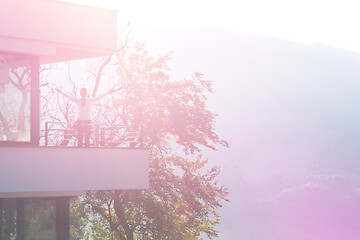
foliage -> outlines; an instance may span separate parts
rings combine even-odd
[[[79,199],[76,198],[71,201],[70,206],[69,213],[70,211],[70,233],[71,237],[75,240],[82,239],[85,235],[86,226],[88,221],[87,218],[87,213],[85,207],[79,200]]]
[[[1,236],[0,235],[1,239],[5,239],[14,240],[16,239],[16,201],[13,199],[0,199],[2,208],[1,210],[2,212],[1,216],[2,216],[1,222],[2,220],[2,225],[3,231],[0,232]]]
[[[27,198],[23,199],[24,221],[24,226],[25,240],[34,240],[32,239],[42,240],[55,239],[55,224],[56,219],[55,214],[55,200],[36,198]],[[13,198],[7,199],[1,199],[2,205],[2,219],[0,219],[2,222],[2,232],[0,232],[0,239],[4,239],[13,240],[18,239],[17,232],[17,227],[18,207],[17,200]]]
[[[208,238],[212,239],[218,235],[213,226],[219,223],[219,216],[215,209],[222,206],[220,202],[226,196],[227,191],[223,186],[218,186],[215,179],[218,173],[219,169],[215,167],[202,174],[198,172],[205,167],[207,161],[200,158],[193,162],[178,156],[173,156],[165,158],[159,157],[153,157],[151,161],[150,186],[149,190],[143,191],[137,190],[107,191],[89,192],[84,203],[91,208],[91,212],[96,212],[102,219],[107,221],[108,225],[115,235],[113,239],[191,239],[199,239],[204,233]],[[99,227],[97,222],[93,225]],[[95,231],[98,233],[104,231]]]
[[[119,67],[118,69],[120,85],[123,89],[121,96],[122,100],[117,102],[117,106],[125,106],[125,121],[141,128],[141,137],[140,142],[146,147],[155,148],[160,151],[173,140],[187,153],[200,152],[199,146],[204,146],[215,150],[214,144],[228,145],[225,141],[220,140],[215,131],[215,121],[216,115],[207,109],[206,102],[206,93],[212,91],[211,82],[202,78],[203,74],[196,72],[192,78],[188,80],[178,81],[171,81],[168,74],[164,71],[169,69],[167,64],[171,57],[171,52],[156,59],[149,56],[143,45],[137,45],[131,53],[127,56],[118,55]]]
[[[56,238],[55,229],[56,220],[55,211],[55,201],[51,200],[38,198],[24,200],[25,218],[25,240],[31,240],[35,239],[40,240],[45,240],[52,239]]]
[[[227,142],[219,138],[215,130],[216,115],[206,108],[207,94],[212,93],[211,82],[203,79],[203,74],[197,72],[189,79],[179,81],[170,79],[168,63],[171,59],[172,53],[154,58],[150,56],[143,44],[138,44],[131,48],[125,47],[110,58],[101,59],[98,67],[93,68],[94,74],[95,88],[92,92],[93,97],[106,79],[101,76],[107,70],[117,72],[117,79],[111,79],[113,85],[120,86],[120,90],[97,106],[96,122],[103,126],[105,125],[112,129],[114,140],[119,126],[127,125],[139,131],[138,147],[149,148],[151,153],[150,160],[150,181],[148,190],[126,190],[89,192],[84,196],[73,202],[71,207],[73,218],[72,222],[76,227],[71,228],[72,238],[120,240],[141,239],[192,239],[215,238],[219,235],[214,227],[221,221],[217,211],[227,199],[227,189],[216,181],[220,170],[217,166],[209,167],[207,159],[202,157],[201,153],[204,148],[215,150],[217,145],[229,146]],[[67,120],[68,105],[62,105],[56,109],[67,109],[61,112]]]
[[[121,52],[116,55],[121,92],[113,100],[113,104],[106,107],[112,111],[103,110],[103,123],[118,123],[135,126],[140,129],[139,145],[151,149],[150,170],[150,186],[148,190],[127,190],[90,192],[84,197],[83,202],[91,211],[101,217],[107,224],[102,223],[103,231],[111,230],[114,235],[108,239],[199,239],[206,237],[212,239],[219,235],[214,227],[219,223],[220,217],[217,212],[217,208],[221,207],[222,201],[226,201],[227,189],[223,186],[218,184],[216,178],[220,170],[216,166],[209,169],[207,165],[207,160],[194,154],[200,152],[203,146],[215,150],[216,143],[227,146],[227,142],[220,139],[215,132],[215,121],[216,115],[207,109],[206,102],[206,94],[211,91],[211,82],[202,78],[202,74],[196,72],[190,80],[176,81],[170,80],[169,75],[165,72],[169,69],[167,64],[171,57],[170,53],[155,59],[149,56],[144,46],[139,44],[134,47],[130,52]],[[184,151],[188,156],[181,156],[179,149]],[[93,227],[99,223],[92,223]]]

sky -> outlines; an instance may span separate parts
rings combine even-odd
[[[119,28],[129,21],[136,31],[176,28],[187,28],[210,27],[228,30],[244,34],[251,33],[288,39],[298,42],[311,44],[320,43],[349,50],[360,51],[360,34],[358,29],[360,2],[352,0],[281,0],[251,0],[241,1],[227,0],[219,1],[191,0],[175,1],[157,0],[149,1],[139,0],[129,1],[107,0],[63,0],[65,1],[118,10]]]
[[[184,37],[183,46],[174,60],[182,63],[183,68],[177,70],[183,75],[187,69],[200,68],[214,83],[216,93],[224,97],[216,99],[220,107],[218,123],[219,130],[230,143],[230,149],[217,151],[215,159],[222,161],[225,183],[230,189],[230,204],[223,207],[223,239],[272,240],[335,240],[342,239],[351,240],[360,239],[360,194],[359,155],[360,126],[359,95],[360,87],[359,54],[349,54],[331,47],[360,52],[360,35],[357,30],[360,19],[359,8],[356,1],[290,0],[207,1],[199,0],[173,2],[160,0],[146,1],[105,1],[80,0],[76,2],[119,10],[119,33],[129,21],[135,33],[154,31],[168,34],[167,30],[198,28],[215,28],[251,36],[225,36],[226,42],[211,35],[201,35],[200,31],[192,31],[193,35]],[[258,38],[257,34],[276,38]],[[182,39],[173,43],[178,44]]]

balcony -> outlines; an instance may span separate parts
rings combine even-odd
[[[137,189],[144,189],[148,187],[149,175],[149,150],[140,147],[138,130],[130,126],[120,126],[116,128],[109,128],[91,124],[90,147],[79,147],[75,128],[59,122],[46,122],[43,130],[39,147],[19,147],[15,142],[13,146],[9,145],[0,148],[0,167],[1,171],[0,178],[0,198],[31,197],[46,197],[82,195],[87,190]]]

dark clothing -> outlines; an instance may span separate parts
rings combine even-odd
[[[91,125],[91,121],[89,120],[83,120],[81,121],[76,121],[75,124],[75,128],[77,132],[78,143],[78,147],[89,147],[90,145],[90,139]]]

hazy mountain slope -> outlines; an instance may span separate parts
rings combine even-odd
[[[218,129],[221,136],[230,141],[231,148],[209,154],[214,162],[223,166],[222,180],[231,190],[231,202],[223,210],[222,239],[305,240],[360,239],[360,233],[360,54],[320,45],[306,45],[274,38],[251,35],[245,36],[218,30],[204,29],[195,31],[175,30],[164,32],[154,32],[140,36],[148,45],[151,51],[160,53],[169,50],[174,50],[173,73],[174,77],[187,77],[195,70],[205,73],[206,77],[214,81],[214,95],[210,100],[210,107],[219,114]]]

